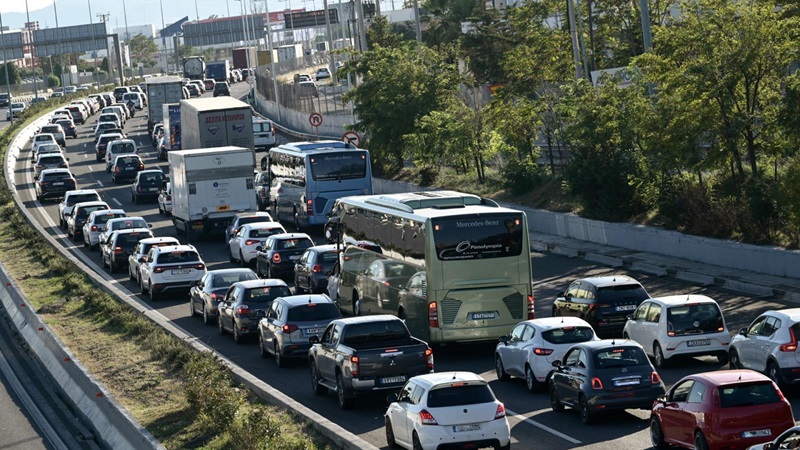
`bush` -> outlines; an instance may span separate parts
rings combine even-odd
[[[49,75],[47,79],[47,86],[51,88],[57,87],[60,86],[60,82],[59,78],[54,75]]]
[[[245,399],[244,392],[233,386],[231,375],[224,367],[207,354],[194,355],[184,367],[184,371],[187,383],[186,388],[186,396],[189,403],[197,412],[200,427],[211,432],[219,433],[227,429]]]
[[[504,167],[504,187],[510,190],[513,195],[519,196],[530,192],[542,184],[542,175],[539,167],[527,157],[522,159],[513,157],[508,160]]]

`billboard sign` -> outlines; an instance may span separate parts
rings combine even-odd
[[[21,32],[4,32],[2,36],[0,36],[0,59],[2,59],[4,54],[6,60],[21,59],[24,57],[23,50],[23,40]]]
[[[326,25],[325,14],[325,10],[318,10],[314,11],[307,11],[296,13],[284,14],[284,25],[286,29],[298,29],[324,26]],[[334,9],[329,9],[328,12],[331,24],[338,24],[338,10]]]

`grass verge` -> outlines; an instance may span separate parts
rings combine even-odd
[[[95,287],[89,277],[50,246],[42,243],[39,230],[28,223],[15,204],[3,172],[0,176],[0,261],[27,297],[29,302],[96,378],[106,385],[120,403],[167,448],[242,449],[320,449],[332,447],[328,441],[291,412],[263,403],[250,392],[235,384],[229,371],[212,355],[199,353],[126,305]],[[28,113],[0,134],[0,157],[4,157],[11,140],[18,131],[32,121],[32,115],[58,105],[50,102]]]

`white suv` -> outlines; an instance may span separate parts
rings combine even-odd
[[[694,356],[709,355],[716,356],[719,362],[723,364],[728,362],[728,351],[731,340],[723,315],[716,301],[703,295],[688,294],[649,299],[642,302],[632,315],[628,316],[623,332],[624,338],[633,340],[640,344],[653,359],[654,365],[658,368],[663,368],[671,357],[678,355]]]
[[[730,346],[730,368],[746,368],[764,373],[768,376],[780,387],[800,382],[800,355],[798,341],[800,337],[800,308],[778,310],[770,310],[760,315],[747,327],[739,329],[738,334],[734,336]]]
[[[136,228],[143,228],[147,229],[152,228],[152,225],[147,223],[147,222],[144,218],[137,216],[133,217],[128,216],[124,217],[118,218],[113,218],[107,221],[105,225],[105,228],[98,237],[98,241],[100,245],[104,244],[112,233],[117,230]]]
[[[110,173],[117,156],[123,155],[138,154],[138,149],[136,143],[131,139],[118,139],[120,140],[115,140],[108,143],[105,156],[106,172]]]
[[[96,190],[92,189],[86,189],[80,190],[67,191],[63,200],[59,205],[58,211],[59,213],[59,226],[65,229],[67,225],[66,220],[71,214],[75,205],[82,202],[101,201],[100,197]]]
[[[146,258],[140,265],[140,287],[142,293],[149,293],[151,301],[155,301],[163,293],[169,291],[184,291],[188,293],[193,283],[200,280],[206,273],[206,267],[195,247],[191,245],[171,245],[151,248]]]

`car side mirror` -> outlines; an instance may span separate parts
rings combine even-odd
[[[320,342],[320,338],[318,336],[314,335],[315,336],[311,336],[308,340],[309,343],[313,344],[317,344]]]
[[[499,337],[499,342],[500,342],[506,345],[508,344],[508,340],[509,340],[508,336],[504,335]]]
[[[627,315],[626,318],[626,320],[636,320],[633,315]]]
[[[662,404],[662,405],[666,405],[667,401],[666,396],[661,396],[656,399],[656,402]]]
[[[141,263],[146,262],[147,258],[146,256],[143,256],[138,259],[138,261]]]
[[[552,366],[556,368],[560,368],[562,365],[562,364],[561,360],[555,360],[552,362]]]
[[[741,328],[738,333],[739,334],[745,337],[747,337],[748,336],[747,329],[746,327],[742,328]]]
[[[260,245],[256,247],[256,251],[261,252],[263,251],[263,246],[260,246]]]
[[[153,228],[153,224],[148,224],[148,228]]]
[[[398,397],[397,393],[393,393],[388,395],[387,395],[386,399],[387,405],[398,401]]]

